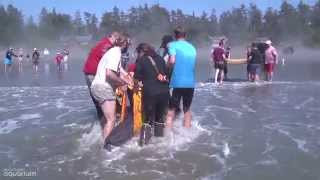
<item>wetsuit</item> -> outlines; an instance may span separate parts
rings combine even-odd
[[[134,77],[139,80],[142,81],[143,85],[142,90],[143,108],[146,115],[144,122],[150,125],[164,124],[164,116],[168,105],[169,97],[169,87],[167,82],[162,82],[157,79],[157,73],[148,56],[142,56],[137,62]],[[167,76],[167,72],[165,62],[160,56],[156,55],[157,56],[152,57],[160,73]]]

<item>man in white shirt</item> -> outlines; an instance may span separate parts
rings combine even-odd
[[[133,81],[125,70],[121,67],[121,50],[127,47],[129,43],[126,37],[120,35],[120,38],[115,41],[114,46],[105,53],[100,61],[98,65],[97,72],[93,81],[91,85],[91,92],[96,101],[98,101],[102,109],[104,115],[106,119],[106,124],[103,129],[103,138],[105,142],[105,148],[108,143],[108,137],[113,129],[116,117],[116,100],[115,89],[119,87],[125,87],[128,85],[133,85]]]

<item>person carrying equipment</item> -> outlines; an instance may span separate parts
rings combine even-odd
[[[112,140],[110,137],[111,134],[115,125],[116,117],[116,89],[119,88],[124,92],[126,91],[126,86],[128,85],[133,86],[133,82],[126,71],[121,67],[121,49],[126,48],[128,44],[126,37],[121,36],[114,41],[113,47],[106,52],[98,64],[97,72],[91,85],[90,89],[93,97],[98,102],[101,107],[106,124],[104,125],[102,134],[104,142],[104,146],[107,150],[111,150]],[[124,116],[122,120],[126,119]]]
[[[259,78],[258,71],[261,66],[261,65],[263,61],[263,56],[258,49],[257,45],[256,43],[252,43],[251,50],[249,54],[248,55],[248,65],[249,81],[253,81],[252,82],[259,80]]]
[[[90,94],[91,97],[96,109],[98,118],[99,118],[102,127],[104,123],[105,123],[103,119],[103,113],[99,104],[93,97],[90,90],[91,85],[94,78],[96,74],[98,65],[102,57],[113,45],[120,35],[120,33],[116,32],[112,32],[111,34],[106,37],[105,37],[98,42],[90,51],[85,63],[84,64],[83,71],[85,78]]]
[[[168,106],[169,96],[169,89],[168,82],[166,78],[168,72],[167,71],[166,64],[162,57],[158,55],[155,51],[153,47],[146,43],[140,43],[136,49],[136,50],[140,57],[137,61],[134,75],[135,79],[141,81],[143,85],[142,90],[143,107],[145,115],[143,124],[140,135],[139,145],[142,146],[148,144],[152,135],[153,134],[157,137],[162,137],[164,134],[164,123],[165,113]],[[153,129],[154,133],[152,134],[152,127]]]
[[[191,128],[192,113],[191,115],[191,106],[194,94],[195,80],[196,50],[194,46],[186,40],[186,33],[183,27],[178,26],[174,31],[176,41],[169,43],[169,60],[168,64],[169,68],[173,68],[172,75],[171,75],[169,87],[172,88],[172,94],[169,101],[169,108],[167,116],[166,125],[167,129],[171,129],[173,125],[173,121],[176,115],[176,110],[179,109],[181,98],[183,102],[184,122],[184,128]]]

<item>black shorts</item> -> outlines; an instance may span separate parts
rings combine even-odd
[[[172,109],[178,109],[180,106],[180,102],[182,97],[183,105],[183,111],[186,112],[190,109],[193,98],[194,92],[194,88],[174,88],[171,96],[169,102],[169,108]]]
[[[216,62],[215,65],[215,69],[224,70],[225,66],[224,62]]]
[[[39,63],[39,61],[37,60],[33,60],[33,64],[36,65],[40,64]]]

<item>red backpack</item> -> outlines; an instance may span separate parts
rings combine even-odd
[[[98,65],[103,55],[111,48],[112,48],[112,44],[108,38],[106,37],[101,40],[100,40],[96,46],[92,48],[88,56],[84,66],[83,71],[86,75],[87,74],[95,75],[97,70]]]

